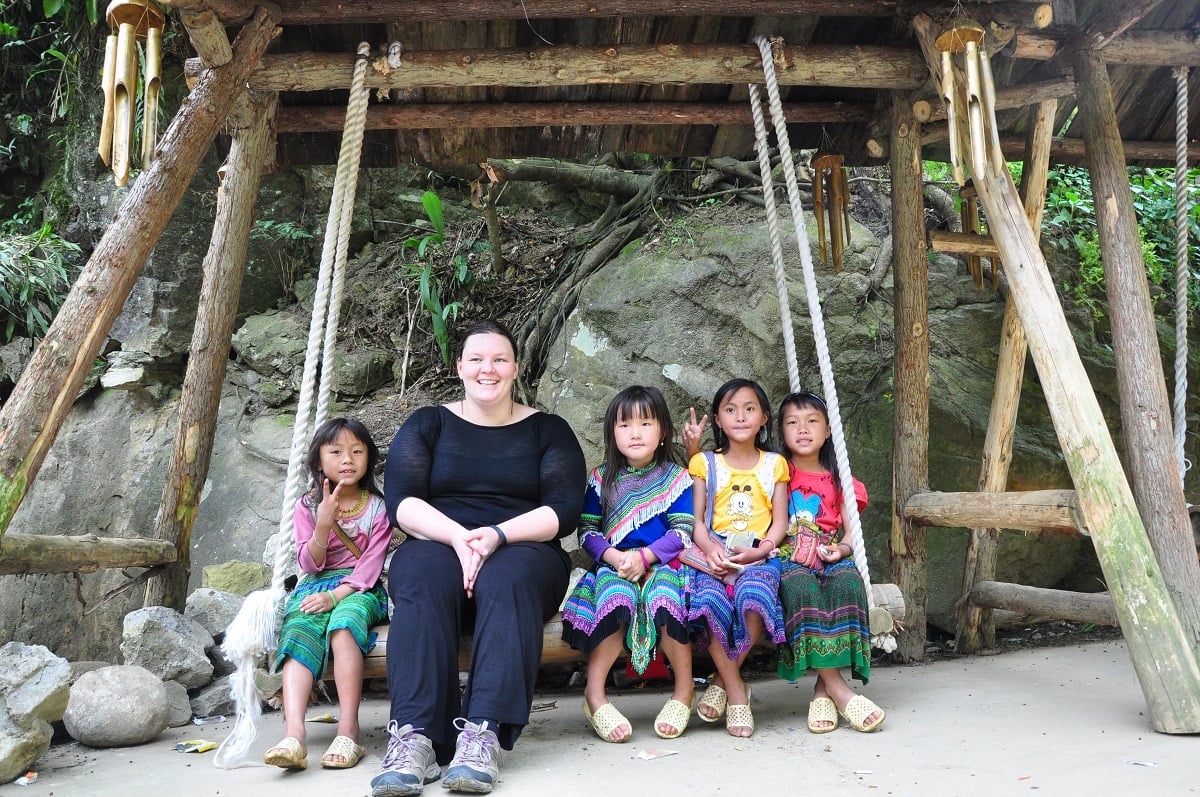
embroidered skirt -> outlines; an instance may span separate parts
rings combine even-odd
[[[653,566],[647,579],[640,585],[627,581],[606,565],[600,565],[596,571],[590,571],[583,576],[572,591],[563,610],[563,640],[576,650],[589,653],[610,636],[626,626],[625,647],[629,651],[631,664],[639,674],[645,672],[657,646],[659,628],[672,639],[684,644],[688,643],[684,570],[660,565]]]
[[[701,571],[687,566],[689,621],[699,646],[707,647],[714,638],[730,659],[736,659],[748,651],[754,642],[750,637],[746,622],[747,613],[752,612],[762,616],[766,636],[775,643],[783,642],[783,616],[779,598],[780,566],[778,558],[772,558],[747,568],[733,585],[727,585],[720,580]]]
[[[865,684],[870,676],[870,633],[864,584],[853,560],[843,560],[826,567],[820,574],[789,560],[783,562],[780,591],[785,621],[786,642],[779,647],[777,670],[780,677],[789,680],[798,680],[808,669],[849,668],[853,676]]]
[[[385,621],[387,617],[387,596],[380,583],[367,592],[355,592],[340,600],[332,611],[323,613],[307,613],[300,610],[301,601],[308,595],[335,589],[352,569],[339,569],[304,576],[287,600],[284,619],[275,661],[275,670],[280,669],[287,658],[293,658],[303,664],[312,672],[315,679],[320,679],[329,645],[329,637],[333,631],[344,628],[350,631],[363,655],[373,647],[375,640],[370,628]]]

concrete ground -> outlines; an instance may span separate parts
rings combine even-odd
[[[603,743],[591,732],[580,710],[581,692],[538,694],[530,724],[515,751],[504,758],[496,794],[628,795],[654,793],[661,787],[692,795],[793,793],[899,795],[1159,794],[1180,795],[1200,793],[1200,739],[1153,733],[1124,642],[1108,641],[941,661],[919,666],[878,666],[865,693],[889,712],[878,733],[860,734],[844,725],[827,735],[811,735],[804,724],[812,677],[793,685],[770,677],[753,682],[753,706],[758,728],[752,739],[732,739],[720,725],[706,725],[695,718],[684,737],[667,743],[652,734],[652,719],[668,695],[662,690],[612,691],[613,702],[634,724],[634,737],[622,746]],[[219,741],[228,733],[229,722],[170,729],[154,742],[138,747],[96,750],[73,743],[55,746],[37,763],[38,780],[30,786],[0,786],[0,792],[27,796],[126,795],[295,797],[299,795],[366,795],[386,744],[387,700],[376,696],[364,702],[361,718],[368,755],[357,768],[347,771],[321,770],[318,757],[334,734],[334,725],[310,724],[310,770],[293,773],[260,766],[223,771],[212,766],[213,755],[174,752],[176,742],[195,738]],[[281,714],[264,716],[255,748],[259,754],[281,736]],[[323,705],[310,708],[310,718],[337,708]],[[447,794],[436,782],[426,787],[425,794]]]

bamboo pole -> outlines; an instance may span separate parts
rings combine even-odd
[[[1200,673],[1191,644],[1164,584],[1098,402],[1076,348],[1043,257],[1038,248],[1008,171],[993,172],[986,163],[976,169],[975,183],[986,210],[990,230],[1000,246],[1012,295],[1022,320],[1046,400],[1094,542],[1155,730],[1170,733],[1200,733]]]
[[[924,659],[927,615],[926,529],[903,516],[903,507],[911,494],[927,491],[928,469],[929,412],[928,264],[924,229],[922,170],[920,155],[921,127],[912,114],[911,102],[905,92],[892,92],[890,165],[892,178],[895,352],[894,369],[893,506],[890,544],[892,580],[905,596],[907,615],[904,629],[897,634],[897,655],[903,662]]]
[[[0,538],[40,467],[127,296],[193,176],[203,154],[215,136],[258,59],[274,35],[278,9],[261,5],[252,22],[241,29],[235,48],[238,57],[227,66],[207,72],[181,108],[161,141],[162,155],[137,180],[68,295],[59,312],[0,412]]]
[[[1006,301],[997,366],[997,376],[989,418],[978,485],[980,491],[996,493],[1006,490],[1028,345],[1014,302],[1010,294]],[[995,628],[991,610],[974,604],[970,598],[975,582],[994,580],[999,550],[999,528],[981,525],[972,528],[968,542],[961,595],[967,599],[959,601],[956,622],[956,652],[972,653],[995,645]],[[1050,99],[1031,109],[1021,192],[1034,243],[1039,240],[1043,213],[1057,100]]]
[[[1200,563],[1197,559],[1184,493],[1174,454],[1171,411],[1128,176],[1106,68],[1097,54],[1081,51],[1074,60],[1083,133],[1089,156],[1089,167],[1103,263],[1116,366],[1125,457],[1138,509],[1177,611],[1195,646],[1200,637]]]
[[[224,171],[225,181],[218,193],[216,215],[209,248],[203,263],[203,279],[180,402],[178,424],[155,525],[155,538],[174,544],[179,554],[174,565],[147,583],[144,605],[159,605],[183,609],[190,568],[191,534],[209,467],[222,388],[226,372],[256,200],[263,172],[273,163],[273,124],[278,103],[277,95],[244,97],[250,112],[230,116],[251,121],[248,127],[232,129],[232,140]]]

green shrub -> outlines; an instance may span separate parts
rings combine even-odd
[[[68,293],[75,268],[74,261],[80,254],[79,246],[58,237],[47,223],[33,234],[6,233],[0,236],[0,317],[3,321],[1,342],[6,343],[18,336],[43,337]]]

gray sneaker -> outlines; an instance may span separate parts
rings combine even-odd
[[[490,793],[498,777],[499,743],[496,733],[459,717],[453,722],[460,731],[456,744],[456,752],[442,782],[443,787],[455,792],[480,793]]]
[[[381,762],[379,772],[371,781],[371,797],[401,797],[405,795],[417,795],[421,793],[424,785],[438,779],[440,771],[431,742],[427,737],[416,732],[412,725],[399,726],[395,720],[391,720],[387,728],[390,738],[386,753]]]

